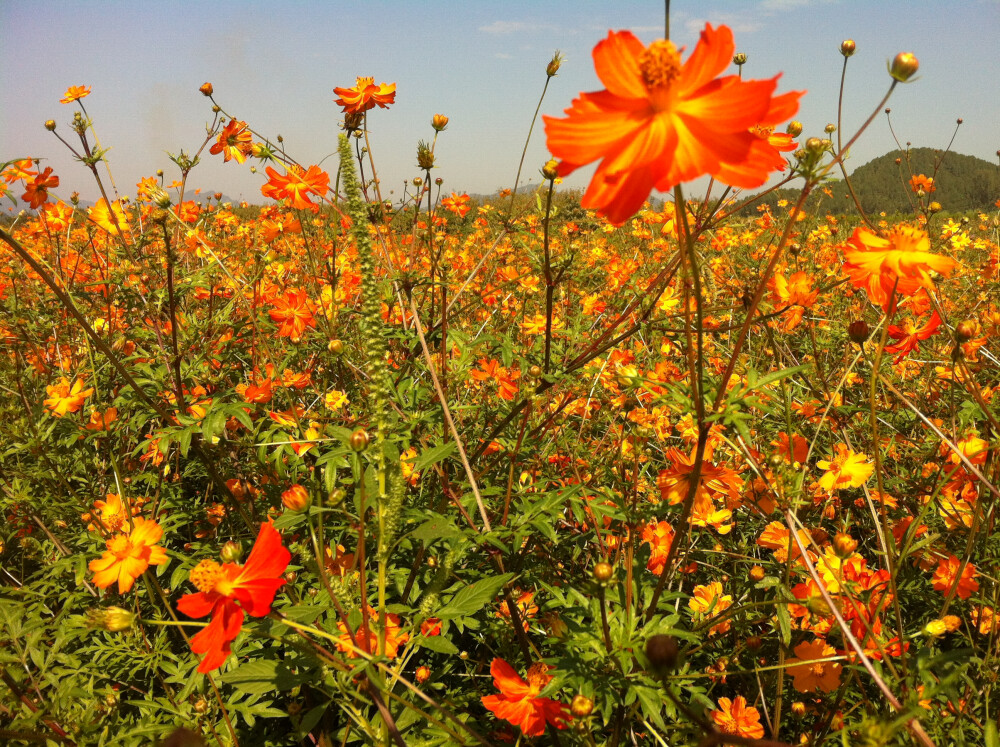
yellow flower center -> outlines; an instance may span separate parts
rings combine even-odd
[[[189,576],[190,581],[199,591],[207,593],[214,591],[223,574],[222,568],[220,564],[212,560],[204,559],[190,571]]]
[[[820,663],[814,663],[811,667],[811,671],[812,675],[819,678],[823,677],[825,673],[825,666]]]
[[[132,546],[128,538],[124,535],[116,535],[108,544],[108,551],[120,560],[129,557],[132,549]]]
[[[653,90],[667,87],[679,76],[681,68],[680,57],[674,44],[667,40],[659,40],[652,43],[639,57],[639,65],[641,74],[648,89]]]
[[[535,662],[529,669],[526,675],[526,679],[527,683],[531,689],[533,695],[536,695],[547,685],[551,678],[547,673],[549,668],[542,662]]]

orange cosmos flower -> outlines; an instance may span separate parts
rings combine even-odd
[[[82,85],[80,86],[72,86],[68,88],[60,102],[61,103],[66,104],[74,102],[87,96],[91,93],[91,87]]]
[[[102,198],[94,206],[88,209],[88,218],[101,228],[113,236],[120,235],[121,230],[127,228],[127,220],[120,201],[115,201],[109,204],[106,199]]]
[[[706,24],[699,43],[683,65],[674,43],[660,39],[646,48],[631,32],[612,32],[593,49],[596,71],[606,90],[581,94],[566,111],[567,118],[545,117],[549,151],[562,161],[558,172],[563,176],[590,162],[602,160],[580,204],[597,209],[613,223],[621,224],[636,212],[654,188],[661,191],[706,174],[735,187],[755,187],[764,183],[771,172],[786,165],[779,151],[751,128],[770,128],[796,114],[801,91],[772,97],[778,80],[744,81],[734,75],[717,78],[733,58],[734,44],[731,29]]]
[[[53,169],[48,166],[43,172],[34,176],[26,185],[26,190],[21,199],[29,203],[31,209],[36,209],[49,200],[48,189],[58,187],[60,182],[59,177],[52,175]]]
[[[373,77],[357,77],[355,86],[350,88],[338,87],[333,90],[340,98],[336,99],[335,103],[343,107],[343,113],[359,113],[367,111],[377,105],[383,109],[394,103],[396,91],[396,84],[382,83],[376,87]]]
[[[276,200],[287,199],[291,207],[298,209],[308,209],[317,214],[320,206],[309,199],[310,192],[323,199],[329,188],[329,175],[314,165],[304,171],[301,167],[292,165],[284,176],[268,166],[265,170],[270,179],[261,189],[262,195]]]
[[[832,460],[825,460],[817,462],[817,467],[826,471],[817,484],[823,489],[829,491],[845,488],[862,486],[868,479],[874,470],[874,465],[867,462],[867,455],[863,453],[856,453],[843,444],[837,443],[835,447],[836,455]]]
[[[315,327],[315,319],[313,315],[316,307],[308,298],[305,290],[288,290],[283,297],[278,298],[273,301],[275,308],[268,312],[273,322],[281,323],[277,334],[283,337],[288,337],[291,341],[296,343],[300,340],[306,329]]]
[[[269,614],[275,593],[286,582],[282,576],[291,559],[289,551],[283,546],[280,534],[270,523],[262,523],[258,536],[245,565],[229,563],[220,564],[212,560],[202,560],[190,573],[190,580],[200,591],[182,596],[177,605],[179,610],[190,617],[201,618],[211,614],[212,618],[209,625],[191,639],[192,652],[206,655],[198,667],[198,672],[207,673],[222,665],[231,652],[231,642],[239,635],[246,613],[258,618]]]
[[[218,136],[217,141],[210,149],[211,155],[216,155],[221,152],[224,156],[224,163],[234,159],[240,164],[244,163],[252,147],[251,134],[246,122],[230,119]]]
[[[527,674],[527,681],[523,680],[507,662],[495,657],[490,668],[495,685],[501,694],[481,697],[483,705],[497,716],[520,728],[526,737],[539,736],[544,733],[547,724],[563,730],[569,717],[566,707],[558,701],[537,695],[553,679],[547,672],[548,667],[540,662],[532,665]]]
[[[441,202],[443,207],[463,219],[470,209],[469,203],[471,198],[468,194],[458,194],[453,191],[449,197],[443,198]]]
[[[961,562],[957,557],[951,556],[947,559],[940,561],[932,580],[933,588],[944,593],[949,593],[955,584]],[[979,589],[979,584],[974,578],[979,574],[974,565],[966,563],[963,569],[955,592],[960,599],[967,599]]]
[[[100,588],[107,588],[117,581],[119,593],[123,594],[130,590],[135,580],[146,571],[149,565],[159,565],[167,561],[166,551],[157,545],[164,532],[156,521],[136,517],[129,535],[117,534],[106,542],[107,549],[101,557],[90,562],[89,569],[95,573],[94,584]]]
[[[712,618],[720,614],[732,605],[732,595],[724,594],[721,582],[716,581],[709,584],[695,586],[692,597],[689,601],[688,605],[695,615],[696,619]],[[728,632],[732,624],[728,619],[710,628],[709,635]]]
[[[909,182],[912,191],[916,193],[921,190],[928,194],[936,191],[936,187],[933,177],[928,177],[923,174],[912,176]]]
[[[354,634],[354,640],[353,644],[346,624],[342,621],[338,622],[337,626],[341,633],[337,646],[339,651],[347,654],[348,658],[358,658],[357,648],[373,655],[378,654],[379,642],[379,632],[376,626],[379,621],[378,611],[371,607],[367,607],[368,624],[362,624]],[[385,630],[385,647],[384,654],[390,658],[396,658],[400,647],[406,644],[409,639],[409,634],[401,631],[400,618],[397,614],[387,612]]]
[[[919,342],[927,339],[934,335],[940,327],[941,320],[936,310],[929,319],[924,322],[922,326],[917,327],[914,318],[908,317],[902,326],[890,325],[887,331],[889,338],[899,341],[891,345],[886,345],[885,351],[898,354],[894,362],[898,364],[911,352],[919,350]]]
[[[93,388],[84,389],[84,383],[82,379],[78,379],[71,385],[66,377],[61,377],[59,383],[45,387],[49,397],[43,401],[44,405],[51,410],[52,415],[56,417],[62,417],[67,414],[76,412],[80,410],[86,398],[94,392]]]
[[[651,551],[650,557],[646,567],[656,575],[662,575],[675,533],[671,525],[664,520],[655,524],[648,524],[644,526],[642,533],[642,544],[649,543]]]
[[[737,696],[734,701],[724,697],[719,699],[719,710],[713,710],[710,715],[714,723],[723,733],[751,739],[761,739],[764,735],[764,729],[760,722],[760,715],[756,708],[747,706],[746,699],[742,696]]]
[[[829,694],[839,686],[842,667],[839,663],[821,661],[833,657],[836,653],[835,649],[827,644],[823,639],[816,639],[811,643],[802,641],[794,650],[796,657],[788,660],[788,672],[793,678],[793,686],[800,692],[811,692],[817,689]]]
[[[533,601],[534,596],[534,592],[527,591],[520,594],[515,603],[517,607],[521,622],[525,631],[529,631],[529,621],[537,615],[539,608]],[[511,619],[511,615],[509,607],[506,601],[501,601],[496,616],[502,618]]]
[[[893,228],[882,238],[864,227],[857,228],[850,239],[844,253],[845,260],[844,269],[855,286],[866,290],[872,302],[887,308],[890,295],[895,287],[896,295],[909,296],[921,288],[933,290],[933,283],[928,272],[932,270],[948,277],[957,263],[951,258],[931,253],[929,239],[927,233],[916,228],[901,225]]]

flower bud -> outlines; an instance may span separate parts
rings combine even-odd
[[[604,562],[598,562],[594,567],[593,572],[593,576],[595,580],[602,584],[606,584],[612,578],[614,571],[613,567],[610,563]]]
[[[328,505],[335,506],[343,502],[346,497],[346,491],[341,488],[336,488],[329,493],[327,500]]]
[[[205,97],[211,97],[214,92],[214,88],[210,82],[205,82],[201,87],[200,85],[199,90]]]
[[[791,711],[798,719],[804,716],[806,712],[806,707],[804,703],[800,701],[796,701],[791,704]]]
[[[55,121],[50,119],[44,123],[45,129],[51,132],[55,131],[57,126]]]
[[[645,648],[645,653],[655,671],[666,672],[674,669],[678,663],[679,653],[679,647],[675,637],[664,634],[657,634],[648,639]]]
[[[357,429],[350,435],[350,448],[356,452],[364,451],[368,447],[370,439],[368,434],[362,429]]]
[[[840,46],[840,51],[842,55],[846,58],[851,56],[855,53],[856,49],[856,43],[852,40],[848,39],[843,41]]]
[[[200,697],[193,703],[193,710],[200,715],[205,714],[209,708],[209,704],[205,698]]]
[[[765,577],[765,570],[762,566],[758,565],[754,565],[750,570],[749,575],[754,582],[758,582],[762,581]]]
[[[807,138],[805,145],[808,153],[815,154],[821,153],[823,149],[823,141],[817,137]]]
[[[415,675],[415,679],[418,684],[423,684],[429,679],[431,675],[431,671],[429,667],[425,666],[421,666],[417,668]]]
[[[833,547],[837,555],[843,559],[849,556],[858,548],[858,542],[852,538],[849,534],[841,532],[834,536]]]
[[[542,169],[541,173],[546,180],[551,181],[555,179],[558,175],[558,161],[554,159],[551,159],[546,162]]]
[[[447,116],[440,114],[435,114],[432,119],[431,125],[436,132],[440,132],[445,130],[449,122],[449,118]]]
[[[762,640],[760,636],[754,635],[747,638],[746,643],[747,648],[751,651],[757,652],[762,646]]]
[[[564,58],[560,51],[556,50],[552,58],[546,68],[546,73],[548,77],[552,77],[556,75],[564,59]]]
[[[433,168],[435,159],[433,151],[431,149],[425,142],[422,141],[418,143],[417,162],[417,166],[425,171]]]
[[[837,128],[835,124],[829,122],[824,129],[824,133],[831,134],[836,131]]]
[[[956,326],[955,331],[956,340],[960,343],[965,343],[977,336],[979,329],[979,325],[977,321],[971,319],[963,321]]]
[[[241,560],[243,553],[243,549],[240,543],[231,540],[224,543],[220,551],[220,556],[224,563],[237,563]]]
[[[859,319],[851,322],[848,328],[848,335],[853,342],[860,344],[868,339],[870,332],[869,325],[863,320]]]
[[[339,356],[343,354],[345,347],[343,342],[339,339],[335,339],[328,342],[328,351],[335,356]]]
[[[153,202],[161,209],[166,209],[170,207],[171,203],[171,198],[165,191],[159,188],[154,188],[150,193]]]
[[[299,484],[295,484],[290,488],[282,493],[282,503],[289,511],[300,512],[308,508],[310,501],[310,497],[307,490]]]
[[[746,54],[741,52],[736,54],[733,58],[733,63],[738,66],[742,66],[746,63],[748,58]]]
[[[570,709],[574,718],[584,718],[588,716],[592,713],[594,706],[593,700],[581,694],[578,694],[572,699]]]
[[[890,63],[889,70],[891,77],[900,82],[906,82],[917,72],[919,65],[917,58],[911,53],[905,52],[900,52]]]
[[[103,629],[110,632],[120,632],[131,628],[135,622],[135,615],[129,611],[116,606],[88,610],[86,617],[88,627]]]
[[[803,130],[803,126],[801,122],[796,120],[792,120],[786,127],[786,133],[790,135],[794,138],[799,136]]]
[[[423,183],[423,181],[421,177],[416,177],[412,179],[412,183],[414,187],[420,187]]]
[[[940,203],[936,201],[932,201],[927,207],[927,210],[932,213],[936,213],[941,211],[942,207]]]

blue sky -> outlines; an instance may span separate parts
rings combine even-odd
[[[340,112],[331,89],[351,85],[359,74],[397,84],[396,105],[370,114],[371,142],[384,189],[399,196],[404,179],[416,176],[416,141],[431,138],[430,117],[439,112],[452,121],[437,143],[437,172],[447,189],[483,194],[511,184],[552,52],[560,48],[567,59],[549,88],[541,113],[558,116],[577,93],[601,88],[592,67],[591,49],[611,29],[630,29],[646,43],[663,35],[662,1],[592,0],[421,2],[269,2],[217,0],[211,3],[0,0],[0,162],[17,157],[40,157],[60,175],[64,200],[73,189],[92,199],[97,191],[89,174],[42,125],[51,117],[66,137],[74,107],[58,103],[69,85],[89,84],[94,91],[85,101],[122,193],[134,195],[136,181],[162,167],[170,180],[177,173],[164,151],[196,150],[211,118],[210,103],[196,89],[210,80],[223,107],[270,137],[281,134],[290,153],[303,163],[317,163],[335,150]],[[764,79],[783,72],[778,91],[807,90],[798,116],[811,136],[835,120],[843,38],[854,38],[858,48],[848,67],[843,130],[848,134],[864,120],[889,86],[885,63],[899,51],[912,51],[920,61],[919,80],[897,88],[890,105],[897,137],[916,146],[946,147],[958,117],[964,118],[953,149],[994,161],[1000,144],[1000,104],[996,40],[1000,35],[1000,1],[978,0],[672,0],[671,37],[690,51],[706,21],[732,27],[738,49],[749,56],[743,76]],[[190,184],[259,202],[263,175],[206,153],[192,175]],[[851,169],[896,147],[881,115],[851,154]],[[540,120],[528,151],[524,173],[538,183],[538,170],[548,157]],[[569,186],[586,186],[590,168],[567,179]]]

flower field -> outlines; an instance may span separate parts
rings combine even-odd
[[[795,118],[804,92],[745,75],[730,28],[706,24],[691,49],[610,31],[592,51],[602,89],[565,100],[565,113],[531,122],[553,159],[518,170],[541,175],[541,187],[512,186],[488,199],[445,190],[433,173],[450,120],[436,114],[416,149],[416,168],[403,196],[382,193],[376,120],[393,116],[397,84],[360,76],[332,93],[343,115],[334,158],[312,165],[226,107],[224,91],[200,87],[210,128],[199,148],[172,157],[176,172],[150,174],[126,197],[97,133],[107,113],[87,112],[89,86],[71,86],[61,100],[72,121],[44,124],[89,170],[102,198],[86,207],[40,154],[0,154],[0,196],[23,209],[0,222],[0,579],[0,742],[5,744],[190,745],[1000,745],[998,578],[1000,259],[998,212],[945,213],[935,177],[898,164],[910,214],[828,214],[822,202],[849,149],[919,66],[912,53],[892,59],[883,97],[860,130],[805,132]],[[259,176],[258,204],[235,204],[189,188],[203,158]],[[597,168],[583,193],[559,187],[564,177],[591,164]],[[558,52],[537,76],[543,100],[563,61]],[[772,208],[762,201],[774,186],[798,190]],[[856,44],[845,40],[836,63],[847,66]]]

